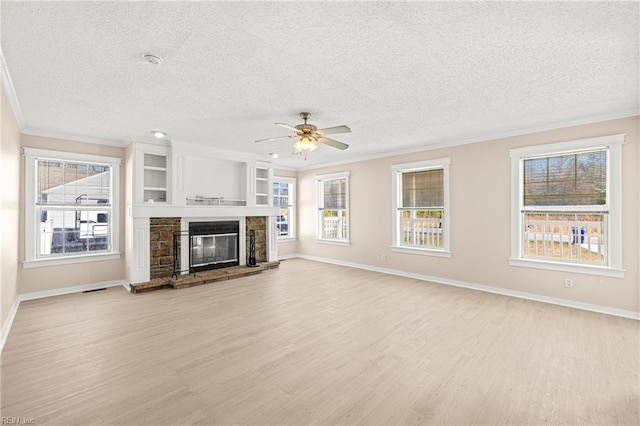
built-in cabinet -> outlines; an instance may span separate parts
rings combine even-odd
[[[144,160],[143,193],[143,202],[166,202],[168,189],[167,186],[167,163],[168,159],[166,155],[162,155],[149,153],[143,153]]]
[[[134,154],[135,174],[136,178],[134,184],[135,203],[168,203],[170,199],[169,175],[170,153],[169,147],[155,145],[143,143],[136,143]]]
[[[146,142],[134,142],[134,204],[162,203],[172,205],[211,205],[272,207],[272,192],[273,170],[270,164],[257,161],[215,157],[214,153],[204,151],[198,154],[194,153],[197,148],[192,145],[158,145]]]
[[[259,206],[268,206],[270,205],[272,186],[272,169],[264,165],[257,164],[255,168],[255,204]]]
[[[277,261],[276,219],[279,209],[272,205],[272,193],[273,169],[269,163],[263,163],[254,159],[240,158],[232,154],[217,151],[210,148],[182,142],[142,141],[132,140],[126,151],[126,173],[133,175],[132,186],[125,190],[129,214],[125,230],[128,261],[127,281],[134,283],[149,281],[151,268],[150,235],[150,218],[179,217],[183,223],[234,219],[244,224],[247,217],[256,216],[267,217],[267,261]],[[245,236],[240,237],[240,253],[246,252],[242,245],[246,240]]]

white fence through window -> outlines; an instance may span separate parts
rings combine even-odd
[[[432,209],[430,210],[401,210],[402,218],[402,224],[403,246],[412,246],[426,248],[443,248],[444,241],[443,237],[444,209]]]
[[[346,217],[326,216],[322,218],[322,238],[329,239],[346,239],[347,235],[347,222]]]
[[[524,257],[576,262],[597,265],[607,265],[606,240],[606,214],[537,212],[523,212],[524,233],[523,252]]]

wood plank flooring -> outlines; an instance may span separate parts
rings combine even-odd
[[[37,424],[91,425],[106,424],[550,424],[640,424],[639,322],[627,319],[293,258],[269,273],[192,288],[131,295],[122,288],[22,302],[1,358],[1,415],[32,419]]]

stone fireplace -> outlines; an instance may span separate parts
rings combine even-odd
[[[149,224],[150,246],[149,254],[150,274],[150,279],[167,277],[171,276],[173,271],[173,255],[174,251],[173,242],[173,238],[174,232],[180,232],[181,222],[180,218],[170,218],[150,218]],[[178,251],[178,258],[180,258],[181,245],[179,240],[176,248]]]
[[[278,208],[266,206],[209,206],[173,205],[157,203],[134,204],[129,207],[130,226],[126,230],[128,261],[127,267],[128,273],[127,280],[132,284],[149,282],[151,279],[171,277],[175,268],[179,275],[187,275],[189,268],[189,224],[207,222],[238,222],[237,262],[239,266],[247,265],[250,231],[255,230],[256,259],[259,264],[277,261],[276,221]],[[174,250],[173,233],[179,234]],[[174,260],[174,253],[178,254]]]
[[[205,218],[153,217],[149,219],[149,279],[172,277],[174,270],[174,261],[178,275],[188,273],[190,264],[195,272],[210,269],[214,269],[238,265],[246,265],[249,257],[249,234],[251,230],[255,230],[255,237],[256,259],[259,264],[269,261],[268,255],[269,251],[268,236],[269,218],[265,216],[247,216],[245,217]],[[237,240],[235,245],[224,247],[230,236],[225,234],[237,234]],[[180,235],[175,242],[174,248],[174,234]],[[194,238],[191,242],[196,244],[190,244],[191,234]],[[234,224],[229,227],[230,222]]]
[[[258,217],[246,217],[246,234],[245,238],[246,256],[247,260],[249,257],[249,237],[251,229],[255,231],[255,243],[256,259],[258,263],[265,262],[267,261],[267,255],[268,251],[267,242],[267,236],[268,224],[267,217],[262,216]]]

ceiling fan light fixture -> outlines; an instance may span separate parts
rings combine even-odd
[[[305,123],[292,126],[283,123],[275,122],[276,125],[294,132],[294,135],[276,137],[256,140],[255,142],[266,142],[274,140],[296,138],[293,148],[293,154],[298,154],[304,157],[305,161],[307,152],[312,152],[318,149],[319,144],[325,145],[342,150],[348,149],[348,145],[342,142],[326,137],[326,135],[341,133],[350,133],[351,129],[345,125],[336,126],[322,129],[318,129],[315,125],[306,122],[311,114],[307,112],[303,112],[299,114]]]
[[[310,152],[315,151],[318,147],[317,143],[306,135],[303,135],[293,146],[295,152],[300,154],[304,151]]]

